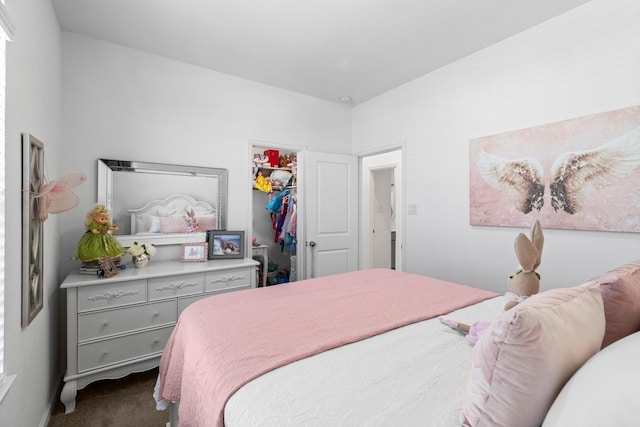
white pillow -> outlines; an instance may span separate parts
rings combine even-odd
[[[161,231],[161,226],[160,217],[151,215],[149,215],[149,227],[148,232],[153,233],[160,233]]]
[[[135,230],[136,234],[139,233],[147,233],[150,227],[150,216],[148,215],[136,215],[135,218]]]
[[[637,389],[640,379],[640,370],[637,365],[640,360],[640,332],[636,332],[611,344],[590,358],[572,377],[563,388],[550,409],[543,423],[543,427],[600,427],[604,426],[627,427],[640,427],[640,400]]]

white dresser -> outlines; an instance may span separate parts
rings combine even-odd
[[[129,268],[110,278],[100,278],[71,272],[60,286],[67,292],[67,369],[61,394],[61,400],[67,413],[74,411],[77,391],[95,380],[120,378],[134,372],[141,372],[158,366],[161,354],[180,313],[190,304],[202,298],[216,294],[255,287],[255,269],[258,262],[249,258],[241,259],[206,261],[202,263],[183,263],[176,261],[157,261],[142,269]]]

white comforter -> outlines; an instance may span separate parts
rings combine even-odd
[[[362,341],[337,348],[296,362],[270,372],[248,383],[235,393],[226,404],[224,418],[226,427],[273,426],[322,426],[412,426],[445,427],[461,425],[461,409],[472,346],[462,335],[444,325],[436,318],[391,331]],[[493,320],[501,314],[506,300],[500,296],[451,313],[450,317],[468,323]]]

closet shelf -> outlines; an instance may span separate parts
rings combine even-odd
[[[261,169],[264,171],[284,170],[285,171],[292,172],[292,167],[277,167],[263,166],[255,167],[254,165],[254,169]]]
[[[272,191],[276,192],[277,191],[283,191],[289,189],[295,189],[298,187],[296,186],[272,186]],[[253,189],[253,190],[258,191],[262,191],[260,190],[254,186]]]

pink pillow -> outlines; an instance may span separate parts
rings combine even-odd
[[[606,321],[606,329],[602,344],[603,348],[624,337],[640,330],[640,262],[632,263],[610,272],[606,275],[597,279],[601,286],[601,291],[604,304],[604,309]]]
[[[216,217],[212,215],[213,216],[210,216],[196,217],[196,223],[200,231],[215,230],[217,229],[217,221]]]
[[[540,426],[553,402],[565,383],[582,364],[599,350],[605,328],[603,305],[599,284],[594,281],[572,288],[557,288],[532,296],[512,309],[503,313],[480,337],[472,351],[472,362],[463,409],[465,420],[463,426]]]
[[[161,224],[160,233],[186,233],[188,226],[188,224],[185,218],[179,217],[160,217],[160,226]]]

